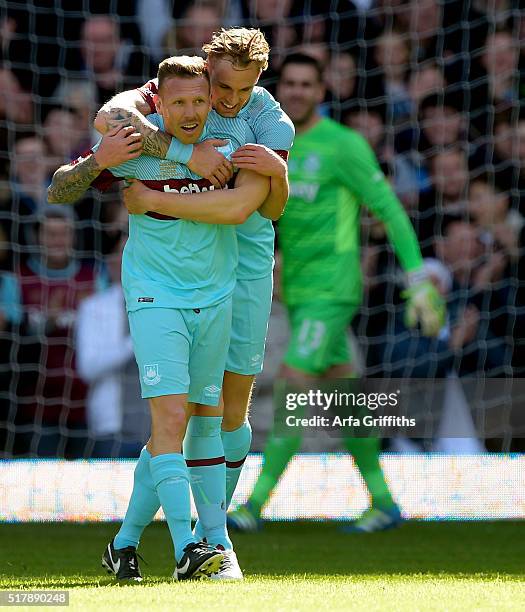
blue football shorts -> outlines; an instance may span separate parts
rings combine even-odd
[[[235,373],[247,375],[254,375],[262,372],[268,324],[271,308],[273,288],[273,273],[267,276],[262,278],[249,280],[241,279],[237,280],[233,295],[232,324],[230,343],[226,363],[226,370]]]
[[[142,398],[149,398],[174,394],[188,394],[188,401],[216,407],[219,403],[231,329],[232,311],[232,300],[229,298],[218,305],[200,309],[175,309],[152,307],[128,312],[130,329],[135,355],[139,370]]]

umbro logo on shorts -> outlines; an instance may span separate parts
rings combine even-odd
[[[251,361],[252,365],[256,365],[261,361],[261,357],[263,357],[259,354],[257,354],[251,357]]]
[[[152,303],[154,302],[154,298],[152,297],[140,297],[137,299],[138,303]]]
[[[159,383],[162,377],[159,374],[159,364],[148,364],[144,366],[144,371],[143,380],[146,385],[155,385]]]
[[[215,385],[211,385],[204,388],[204,393],[207,395],[217,396],[220,392],[221,388]]]

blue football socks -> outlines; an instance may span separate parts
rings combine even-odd
[[[179,453],[170,453],[153,457],[150,461],[150,469],[152,478],[166,518],[172,538],[177,562],[182,558],[184,548],[189,544],[195,541],[191,529],[191,515],[189,473],[183,455]]]
[[[151,475],[149,463],[150,463],[151,455],[145,446],[142,450],[135,468],[133,489],[124,520],[121,527],[114,540],[114,545],[115,549],[121,549],[130,546],[137,548],[139,544],[140,538],[144,530],[154,518],[160,506],[159,498]]]
[[[227,549],[232,549],[232,544],[226,529],[226,470],[223,445],[221,435],[221,427],[222,417],[210,417],[192,416],[189,421],[183,445],[184,452],[191,480],[191,486],[195,503],[200,520],[195,532],[196,539],[206,537],[208,544],[215,546],[220,545]]]
[[[252,438],[252,432],[250,423],[246,420],[239,428],[233,431],[222,431],[221,435],[223,443],[226,463],[226,507],[228,509],[238,482],[246,458],[250,449]]]

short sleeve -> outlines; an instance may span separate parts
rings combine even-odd
[[[276,151],[289,151],[292,147],[295,134],[293,123],[270,93],[263,88],[256,88],[246,108],[241,111],[240,116],[247,121],[256,138],[256,142]]]
[[[255,134],[257,143],[264,145],[271,149],[279,151],[289,151],[292,147],[295,134],[295,130],[293,124],[284,111],[280,108],[270,109],[263,113],[259,119],[257,119],[252,128]]]

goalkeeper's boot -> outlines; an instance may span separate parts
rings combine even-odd
[[[135,582],[141,582],[142,578],[138,562],[138,555],[135,547],[129,546],[122,549],[114,549],[113,539],[106,548],[102,556],[102,566],[106,568],[108,572],[114,574],[118,580],[127,580]]]
[[[209,545],[202,542],[195,542],[187,545],[184,549],[182,558],[177,564],[173,576],[177,580],[208,578],[213,574],[218,572],[223,561],[224,557],[224,553]]]
[[[356,521],[349,525],[341,528],[341,531],[348,533],[370,533],[379,531],[383,531],[397,527],[404,521],[398,507],[395,504],[393,507],[386,509],[372,508],[362,514]]]
[[[262,526],[262,521],[252,509],[249,503],[241,506],[234,511],[227,514],[227,527],[232,530],[241,532],[252,533],[260,530]]]
[[[239,565],[236,553],[231,549],[226,551],[220,544],[216,547],[223,552],[224,558],[218,571],[210,577],[214,580],[243,580],[244,578],[243,573]]]

